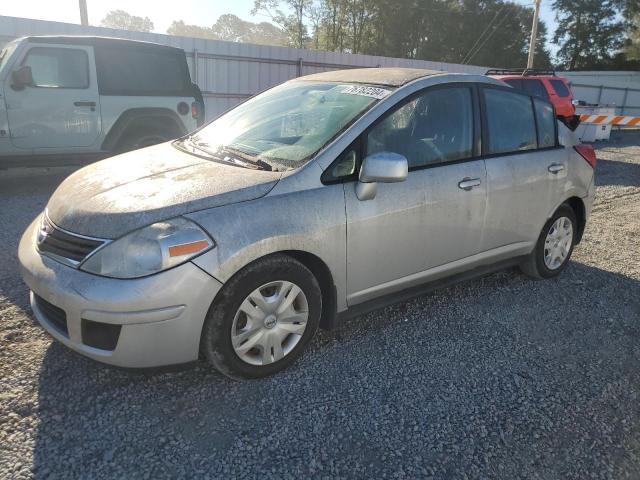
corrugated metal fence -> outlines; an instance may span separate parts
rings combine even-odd
[[[126,31],[99,27],[84,27],[80,25],[0,16],[0,44],[18,37],[30,35],[88,35],[107,36],[154,42],[181,48],[186,52],[192,77],[203,91],[209,118],[219,114],[246,98],[267,88],[297,76],[330,70],[347,68],[393,66],[432,69],[452,72],[485,74],[486,67],[394,58],[299,49],[173,36],[161,34]]]
[[[590,104],[608,105],[614,106],[618,115],[640,116],[640,72],[619,72],[596,71],[594,72],[558,72],[570,81],[573,93],[575,99],[584,101]]]

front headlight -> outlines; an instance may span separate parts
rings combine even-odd
[[[128,234],[110,243],[98,251],[81,264],[80,269],[95,274],[117,278],[136,278],[159,272],[183,263],[215,246],[214,242],[197,224],[180,217],[153,224]]]

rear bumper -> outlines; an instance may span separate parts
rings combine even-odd
[[[190,362],[198,358],[201,329],[208,310],[222,284],[190,262],[161,273],[140,279],[121,280],[96,276],[61,264],[39,253],[35,247],[35,230],[37,219],[26,231],[20,243],[19,256],[22,276],[31,290],[31,305],[37,320],[52,336],[70,348],[93,359],[117,366],[137,368],[162,366]],[[102,330],[112,336],[114,346],[109,349],[92,346],[101,344],[100,339],[96,342],[96,330],[89,331],[86,325],[95,325],[97,321],[99,334]]]

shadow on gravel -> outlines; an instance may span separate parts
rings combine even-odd
[[[636,187],[640,186],[640,163],[633,163],[614,160],[599,159],[597,164],[596,177],[596,186],[616,185],[623,186],[632,186]]]
[[[38,420],[33,471],[35,478],[126,478],[203,477],[205,472],[216,478],[253,477],[268,471],[273,478],[348,475],[355,477],[405,476],[426,478],[494,477],[585,478],[588,473],[603,479],[606,467],[624,462],[626,442],[636,439],[640,380],[637,370],[640,304],[640,281],[574,262],[559,279],[535,283],[510,270],[465,283],[351,320],[331,333],[320,333],[305,356],[288,371],[267,379],[243,383],[232,382],[201,364],[180,373],[147,375],[108,368],[87,360],[54,342],[47,351],[40,370]],[[611,439],[619,448],[602,445]]]

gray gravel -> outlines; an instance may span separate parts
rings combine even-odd
[[[234,384],[202,364],[178,373],[144,374],[112,369],[86,359],[53,342],[32,320],[25,287],[18,278],[15,254],[19,235],[42,206],[63,174],[0,179],[0,341],[0,478],[255,478],[539,478],[638,478],[640,474],[640,145],[640,134],[627,134],[599,147],[597,203],[584,239],[566,273],[557,280],[534,282],[514,271],[498,273],[351,320],[333,332],[320,334],[300,361],[290,370],[269,379]]]

